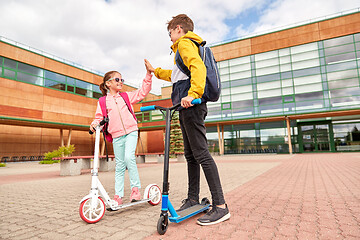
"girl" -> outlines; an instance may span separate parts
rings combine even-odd
[[[110,71],[104,75],[103,82],[99,85],[103,95],[106,96],[106,108],[109,119],[108,127],[108,131],[111,135],[113,139],[113,148],[116,161],[115,174],[115,194],[114,199],[119,205],[123,204],[122,199],[124,195],[124,174],[127,167],[130,180],[131,191],[130,200],[133,201],[140,200],[141,196],[139,190],[141,186],[135,159],[135,153],[138,135],[138,129],[137,122],[133,114],[133,107],[132,105],[144,99],[151,89],[152,79],[152,74],[146,67],[147,71],[145,79],[143,80],[142,87],[137,90],[131,92],[127,92],[128,98],[131,105],[127,105],[124,98],[119,94],[123,86],[124,80],[119,72],[115,71]],[[103,116],[99,101],[95,115],[95,120],[91,123],[90,128],[91,132],[103,119]],[[145,64],[147,61],[145,58]]]

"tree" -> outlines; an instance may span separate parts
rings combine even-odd
[[[173,116],[172,121],[170,133],[170,153],[169,153],[171,157],[175,157],[175,153],[184,152],[183,139],[181,130],[180,125],[179,117],[179,113],[176,111]]]

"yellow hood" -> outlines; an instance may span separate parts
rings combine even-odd
[[[199,43],[201,43],[203,41],[201,37],[191,31],[188,31],[185,35],[179,38],[171,47],[171,48],[175,54],[176,52],[177,51],[179,42],[183,39],[190,38],[188,39],[192,39]]]

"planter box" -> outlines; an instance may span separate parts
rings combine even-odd
[[[115,158],[113,157],[114,158],[108,157],[109,161],[106,161],[106,158],[104,158],[100,159],[99,164],[99,171],[103,172],[114,171],[115,169]]]
[[[60,176],[71,176],[80,175],[81,173],[82,165],[83,167],[82,159],[64,159],[60,161]]]

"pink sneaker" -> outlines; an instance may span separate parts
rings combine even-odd
[[[123,198],[120,198],[117,194],[116,196],[115,194],[114,199],[118,204],[118,205],[122,205],[123,204],[122,199]]]
[[[130,197],[131,202],[135,202],[136,201],[141,200],[141,197],[138,187],[134,187],[133,189],[132,187],[132,191]]]

